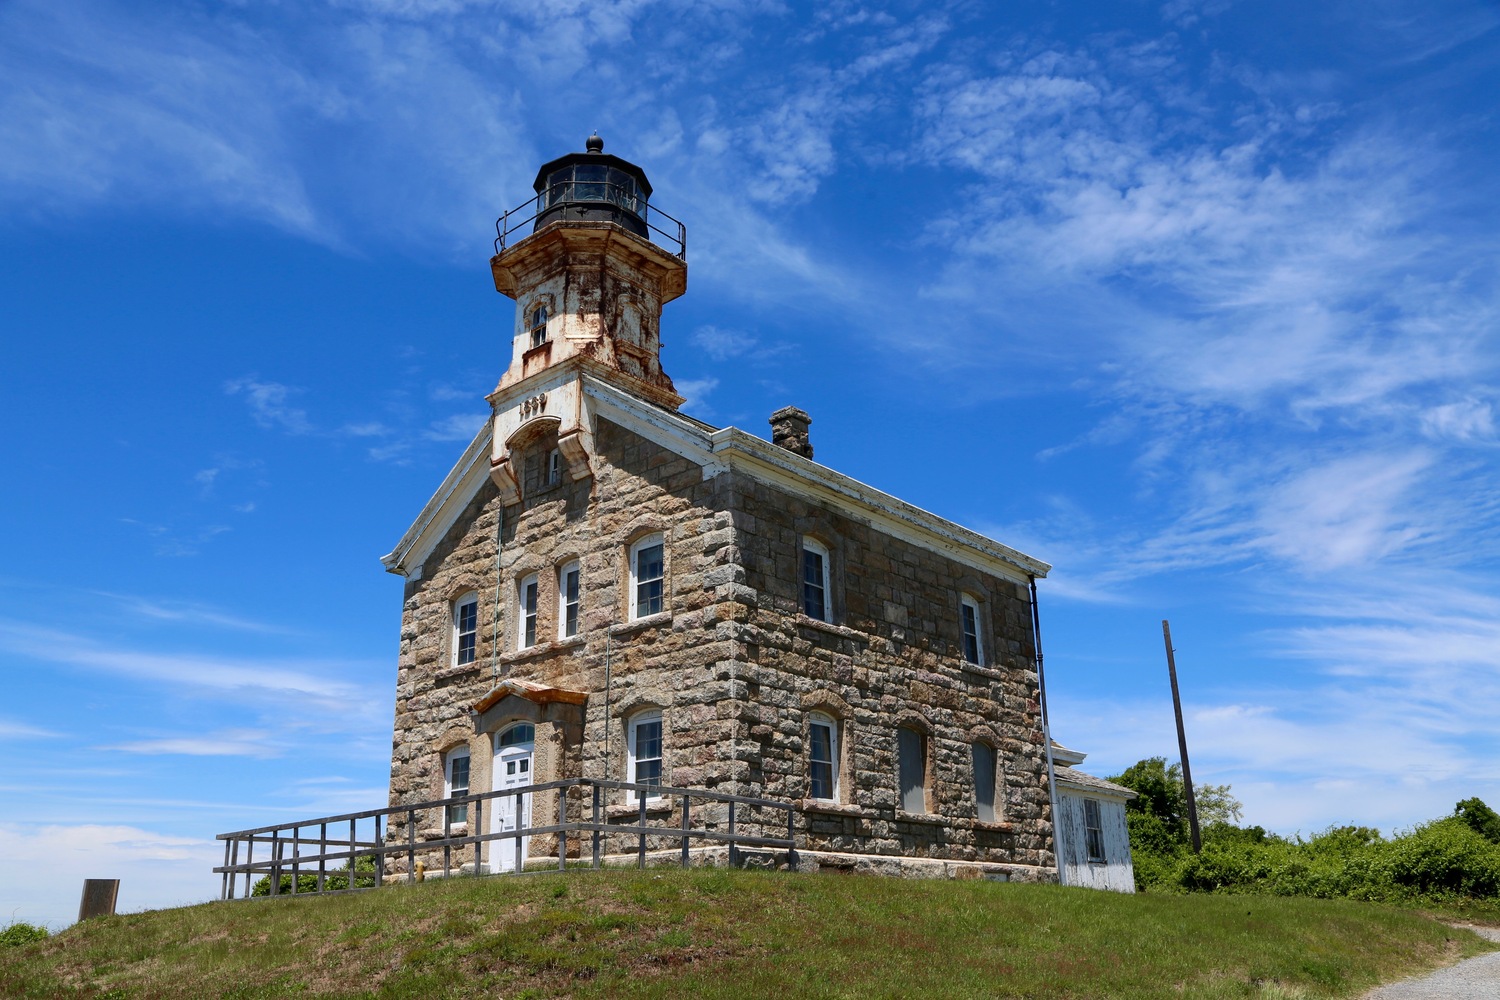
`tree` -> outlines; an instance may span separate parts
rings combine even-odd
[[[1180,763],[1169,764],[1162,756],[1140,760],[1120,774],[1106,779],[1138,792],[1136,798],[1127,804],[1127,816],[1133,849],[1144,849],[1156,852],[1170,852],[1187,843],[1186,798]],[[1195,797],[1200,823],[1205,826],[1215,823],[1237,824],[1243,815],[1243,806],[1232,794],[1229,785],[1202,784],[1195,786]]]
[[[1456,805],[1454,815],[1482,836],[1493,843],[1500,844],[1500,816],[1477,797],[1461,800]]]

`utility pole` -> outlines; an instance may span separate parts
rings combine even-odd
[[[1183,777],[1192,848],[1195,854],[1201,852],[1201,839],[1189,762],[1171,635],[1168,621],[1164,619],[1162,625],[1173,700]]]

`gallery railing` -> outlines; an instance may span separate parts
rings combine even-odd
[[[512,874],[526,871],[525,838],[556,835],[557,870],[566,870],[569,836],[588,837],[591,844],[590,869],[603,866],[607,839],[634,838],[637,866],[645,867],[649,840],[677,840],[681,866],[688,867],[693,843],[728,845],[730,865],[738,864],[738,849],[748,847],[786,850],[790,869],[796,870],[795,808],[791,803],[708,791],[586,778],[576,778],[220,834],[215,838],[225,842],[224,864],[212,870],[222,876],[221,899],[345,892],[377,888],[386,883],[390,857],[406,855],[405,880],[410,883],[418,878],[418,860],[441,850],[443,876],[451,875],[456,855],[460,872],[471,864],[474,874],[495,873],[496,864],[484,865],[482,844],[513,840]],[[631,806],[634,825],[610,823],[606,793],[612,790],[642,793]],[[680,826],[650,825],[647,814],[662,795],[674,798],[680,808]],[[518,820],[513,829],[485,832],[486,804],[499,808],[507,798]],[[556,823],[531,825],[536,793],[557,791]],[[418,835],[418,819],[436,809],[442,813],[441,836]],[[591,805],[590,819],[568,821],[569,802],[581,809]],[[391,828],[404,819],[406,838],[391,837]],[[785,812],[785,819],[767,823],[763,812]],[[727,809],[694,811],[694,805],[719,804]],[[742,833],[747,817],[759,834]],[[787,836],[766,836],[763,831],[784,829]],[[251,888],[257,874],[266,891]],[[257,845],[264,849],[262,860],[255,860]],[[467,828],[459,834],[453,829],[461,823]],[[501,848],[491,849],[492,863]]]
[[[613,206],[631,220],[636,220],[654,236],[647,237],[682,260],[686,259],[686,227],[682,222],[643,200],[635,188],[607,182],[574,180],[554,183],[517,207],[508,210],[496,220],[495,254],[503,252],[516,234],[546,214],[570,208],[588,211],[603,206]]]

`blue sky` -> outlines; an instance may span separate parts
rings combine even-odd
[[[773,2],[354,0],[294,5],[6,0],[0,7],[0,332],[4,346],[0,747],[14,761],[0,785],[0,918],[67,924],[82,877],[120,877],[126,910],[213,895],[214,832],[384,803],[401,587],[379,564],[471,438],[508,355],[512,307],[487,274],[494,217],[527,197],[537,166],[600,131],[609,150],[645,166],[660,206],[689,225],[690,292],[665,311],[663,360],[696,417],[765,434],[768,413],[789,402],[810,410],[819,461],[1055,564],[1041,596],[1055,733],[1105,775],[1149,754],[1176,755],[1159,622],[1172,620],[1196,777],[1232,785],[1250,821],[1287,834],[1352,821],[1394,830],[1444,813],[1470,794],[1500,805],[1500,501],[1496,460],[1499,7],[1494,2],[1206,2],[787,4]]]

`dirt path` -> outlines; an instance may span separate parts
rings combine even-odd
[[[1500,997],[1500,951],[1462,961],[1456,965],[1422,977],[1380,987],[1364,995],[1360,1000],[1495,1000]],[[1490,940],[1500,942],[1500,928],[1471,927],[1477,934]]]

